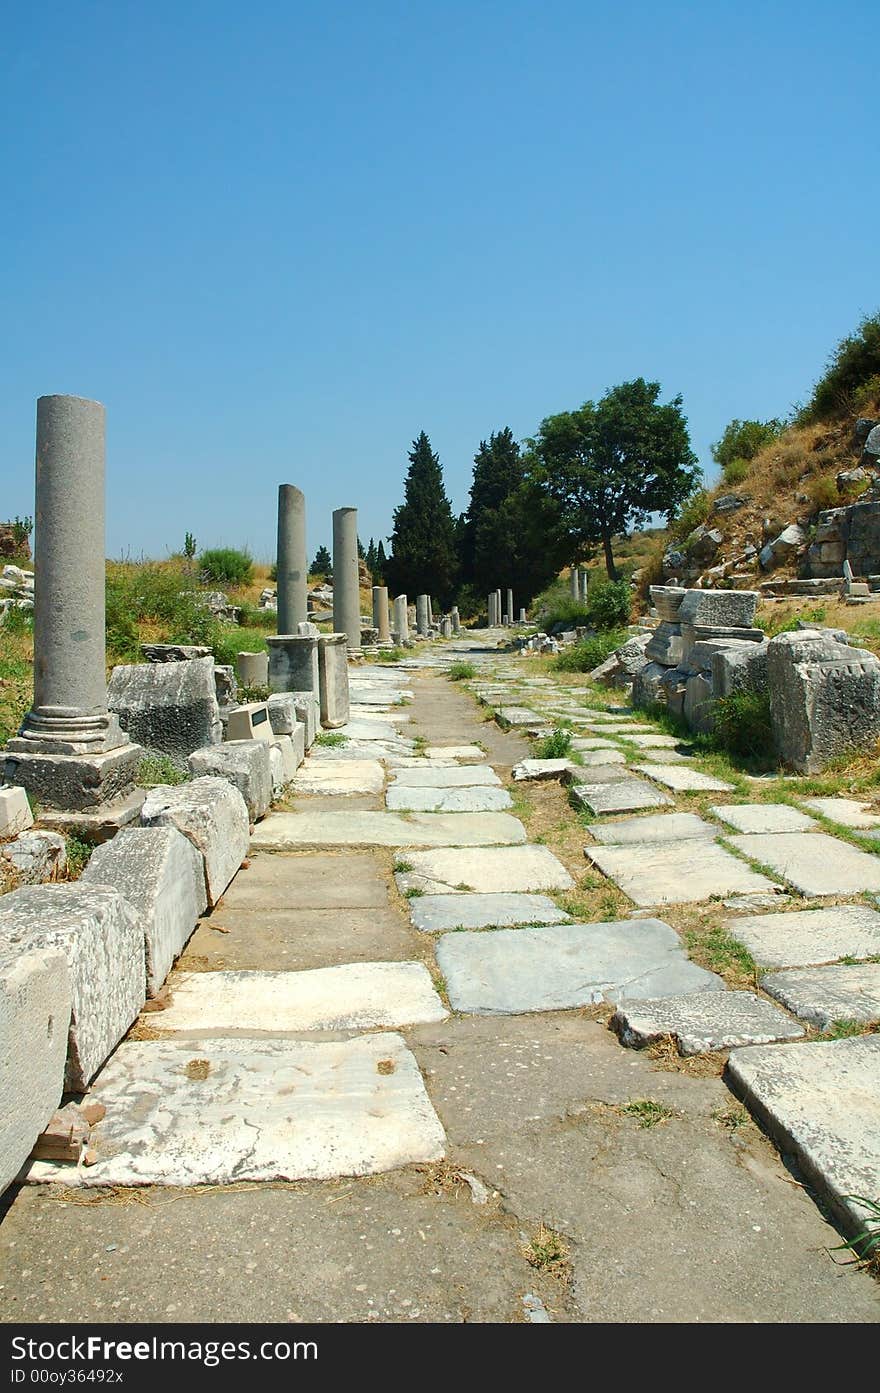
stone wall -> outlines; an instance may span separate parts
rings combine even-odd
[[[861,577],[880,575],[880,501],[867,501],[824,511],[819,514],[817,530],[807,555],[808,576],[816,578],[840,577],[844,561],[849,562],[854,575]]]

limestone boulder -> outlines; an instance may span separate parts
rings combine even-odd
[[[880,736],[880,661],[870,652],[850,646],[814,629],[777,635],[768,645],[768,675],[773,733],[778,752],[786,765],[803,774],[821,771],[831,760],[852,750],[871,748]]]
[[[238,788],[224,777],[204,776],[182,785],[158,787],[149,793],[141,811],[142,826],[174,826],[193,843],[203,860],[208,904],[213,907],[234,877],[247,853],[249,840],[249,818],[247,805]]]
[[[0,855],[15,875],[19,884],[41,884],[55,880],[66,868],[66,845],[64,837],[58,833],[46,830],[24,831],[17,838],[0,846]]]
[[[687,623],[695,627],[752,627],[759,594],[755,591],[688,589],[678,610],[678,621],[683,624]]]
[[[195,750],[221,741],[222,731],[215,682],[213,657],[204,657],[191,660],[124,665],[114,667],[108,687],[108,704],[132,742],[143,747],[148,753],[167,756],[179,769],[186,769],[188,756]]]
[[[646,708],[664,699],[662,688],[662,683],[669,669],[660,663],[648,661],[639,671],[633,679],[632,701],[634,706]]]
[[[245,802],[250,820],[254,822],[266,814],[272,801],[273,783],[269,742],[255,739],[233,739],[216,746],[210,746],[192,753],[189,758],[189,767],[194,777],[213,776],[228,780],[241,794]]]

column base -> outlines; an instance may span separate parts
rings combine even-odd
[[[121,728],[117,715],[108,711],[93,715],[83,715],[69,709],[52,707],[43,707],[30,710],[25,717],[19,734],[7,743],[7,751],[39,755],[82,756],[103,754],[126,746],[129,742],[127,734]]]
[[[110,840],[122,828],[137,823],[146,795],[144,789],[136,789],[93,810],[88,809],[68,811],[47,808],[39,814],[39,827],[75,836],[85,842],[97,844]]]
[[[79,754],[33,753],[12,747],[18,741],[7,744],[4,776],[6,782],[23,786],[37,803],[49,808],[72,811],[95,810],[131,793],[135,786],[137,769],[145,751],[139,746],[128,742],[107,752]]]

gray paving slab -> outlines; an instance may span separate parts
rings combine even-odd
[[[445,977],[449,999],[455,1011],[480,1014],[508,1014],[565,1009],[607,1001],[616,1003],[628,999],[722,990],[722,980],[687,960],[676,932],[660,920],[643,919],[615,922],[444,934],[436,948],[437,962]]]
[[[300,767],[291,785],[296,792],[339,796],[349,794],[381,792],[385,785],[385,771],[380,760],[312,761],[310,756]]]
[[[734,791],[733,785],[703,773],[686,765],[663,763],[644,763],[633,766],[640,772],[669,788],[677,792],[686,791]]]
[[[784,1151],[794,1154],[807,1179],[817,1185],[852,1232],[862,1229],[867,1211],[851,1197],[858,1196],[874,1199],[880,1194],[880,1036],[875,1035],[835,1041],[811,1041],[803,1044],[746,1047],[731,1054],[727,1070],[731,1083],[780,1143]]]
[[[579,765],[591,770],[597,767],[606,769],[610,766],[617,765],[625,765],[626,757],[622,750],[576,750]],[[577,773],[577,764],[573,771]]]
[[[544,846],[523,846],[517,847],[478,848],[471,850],[449,847],[431,851],[411,851],[398,863],[407,866],[406,870],[398,871],[395,877],[400,891],[420,890],[427,895],[455,893],[462,890],[481,893],[529,892],[573,888],[575,882],[557,857]]]
[[[587,782],[588,775],[583,782],[572,787],[572,798],[575,804],[597,815],[671,804],[673,800],[643,781],[630,778],[603,783]]]
[[[880,828],[880,813],[872,804],[857,800],[840,797],[811,797],[803,800],[805,806],[822,816],[852,830],[870,830]]]
[[[806,896],[845,895],[868,891],[880,891],[880,857],[854,847],[825,832],[746,834],[730,836],[729,841],[743,854],[767,866]]]
[[[675,748],[683,743],[680,737],[659,733],[644,733],[638,731],[628,733],[624,736],[640,749],[655,749]]]
[[[291,851],[303,848],[387,846],[391,847],[516,845],[526,842],[525,830],[519,821],[506,813],[410,813],[405,815],[388,811],[309,811],[299,813],[273,813],[258,824],[251,838],[252,850]]]
[[[471,786],[447,788],[401,787],[392,787],[386,792],[386,806],[392,810],[451,813],[474,813],[503,810],[512,806],[511,797],[507,790],[499,787]]]
[[[719,830],[696,814],[671,812],[629,818],[614,822],[601,822],[590,827],[590,833],[600,843],[608,845],[626,845],[648,843],[676,843],[683,840],[716,838]]]
[[[492,786],[501,786],[502,781],[496,772],[488,765],[471,765],[444,767],[435,767],[435,762],[422,760],[420,764],[415,764],[411,767],[397,770],[394,776],[392,787],[450,788],[457,787]]]
[[[158,1185],[171,1186],[227,1185],[233,1182],[331,1178],[335,1176],[373,1174],[407,1164],[438,1160],[445,1150],[445,1134],[426,1093],[417,1063],[399,1034],[366,1034],[347,1041],[322,1043],[248,1039],[152,1040],[121,1044],[93,1084],[88,1097],[105,1105],[106,1118],[92,1130],[90,1145],[98,1160],[90,1167],[33,1162],[27,1178],[90,1187]]]
[[[680,1054],[685,1056],[751,1044],[764,1044],[801,1038],[804,1030],[784,1012],[753,993],[744,991],[724,991],[630,1003],[619,1006],[609,1024],[618,1034],[624,1045],[640,1048],[666,1036],[674,1037]]]
[[[880,955],[880,912],[863,905],[839,905],[827,908],[738,917],[728,921],[727,930],[746,946],[758,964],[767,967],[795,967],[831,963],[843,958],[864,959]]]
[[[741,833],[796,832],[814,829],[817,825],[814,819],[787,804],[733,804],[712,806],[708,811]]]
[[[625,764],[625,758],[609,764],[605,759],[595,765],[591,763],[583,767],[582,771],[578,771],[577,766],[573,766],[572,778],[578,783],[588,783],[592,785],[615,783],[644,784],[635,778]]]
[[[409,908],[413,927],[424,932],[450,931],[456,929],[479,929],[570,922],[571,916],[559,909],[552,899],[543,895],[520,893],[455,893],[439,895],[423,895],[409,899]]]
[[[648,907],[661,904],[695,903],[732,893],[746,893],[771,889],[773,883],[709,839],[694,839],[671,845],[657,844],[587,847],[586,856],[639,906]]]
[[[613,741],[597,737],[573,736],[571,743],[572,750],[582,751],[619,750],[618,745]]]
[[[860,963],[856,964],[837,964],[779,971],[764,975],[760,985],[770,995],[780,1001],[800,1019],[823,1030],[840,1021],[854,1021],[864,1024],[880,1021],[880,963]]]
[[[523,707],[509,706],[503,706],[498,709],[497,714],[499,720],[504,724],[515,728],[532,726],[539,718],[537,713],[532,710]]]

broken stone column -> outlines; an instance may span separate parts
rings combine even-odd
[[[317,697],[319,689],[318,650],[319,639],[313,636],[284,634],[266,637],[269,653],[268,684],[271,692],[308,692]]]
[[[246,686],[265,686],[268,681],[268,652],[241,652],[236,655],[236,675],[240,683]]]
[[[306,543],[305,495],[292,484],[281,484],[278,491],[277,564],[277,630],[279,634],[296,634],[299,624],[307,621],[307,588],[308,566]]]
[[[429,604],[428,595],[417,595],[416,601],[417,623],[417,631],[421,637],[427,637],[430,625]]]
[[[588,597],[588,572],[585,570],[580,570],[580,603],[586,604]]]
[[[349,718],[350,702],[346,634],[321,635],[318,644],[319,687],[321,724],[326,728],[335,728],[346,724]]]
[[[394,628],[398,636],[399,643],[406,644],[409,640],[409,631],[407,597],[405,593],[394,598]]]
[[[495,592],[490,592],[487,597],[487,625],[490,629],[495,626],[494,614],[495,602]]]
[[[388,598],[388,589],[384,586],[372,586],[372,613],[373,625],[378,631],[378,643],[390,643],[389,603]]]
[[[443,639],[449,639],[452,635],[452,622],[450,617],[448,615],[441,617],[440,624],[440,634]]]
[[[527,618],[526,609],[522,606],[519,611],[519,624],[527,624]]]
[[[340,508],[333,512],[333,617],[334,631],[347,635],[347,646],[350,651],[360,650],[361,644],[358,552],[357,547],[357,508]]]
[[[457,606],[453,606],[450,615],[453,635],[459,635],[461,627],[459,610]]]
[[[53,808],[79,810],[131,796],[142,750],[128,740],[116,716],[108,710],[105,671],[105,409],[100,403],[72,396],[44,396],[37,402],[36,481],[36,561],[34,627],[34,700],[17,737],[8,742],[5,780],[24,786],[43,804]]]

